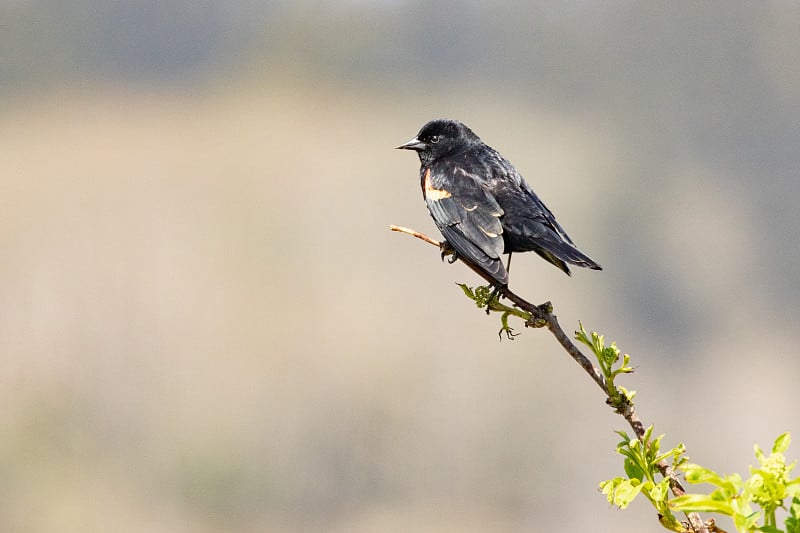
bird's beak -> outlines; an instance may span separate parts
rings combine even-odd
[[[396,147],[396,149],[403,149],[419,151],[424,150],[427,145],[415,137],[407,142],[401,145]]]

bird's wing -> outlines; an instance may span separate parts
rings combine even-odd
[[[601,268],[593,260],[578,250],[569,236],[557,221],[554,215],[507,160],[502,159],[502,164],[497,166],[508,178],[495,182],[500,184],[492,191],[507,213],[503,221],[507,240],[512,251],[527,251],[532,250],[567,273],[570,273],[566,263],[597,269]]]
[[[506,209],[511,215],[504,220],[505,225],[518,228],[519,232],[533,237],[550,238],[565,242],[572,245],[572,241],[565,231],[556,220],[554,215],[532,190],[527,184],[523,182],[523,187],[517,190],[502,191],[498,196],[498,200],[502,202]]]
[[[503,210],[491,194],[487,193],[474,178],[455,167],[443,167],[445,168],[427,169],[423,175],[423,188],[426,202],[431,215],[445,238],[461,258],[468,260],[502,284],[506,284],[508,280],[507,273],[500,257],[504,250],[503,229],[500,218],[503,214]]]
[[[490,149],[490,158],[491,162],[489,166],[492,176],[489,186],[498,201],[513,218],[528,219],[531,226],[528,231],[551,233],[570,244],[574,244],[565,231],[557,221],[554,215],[527,183],[512,164],[494,149]]]
[[[523,190],[526,194],[530,203],[536,206],[536,215],[534,218],[546,225],[557,234],[565,241],[570,244],[575,244],[556,220],[555,216],[530,187],[527,183],[523,181]]]

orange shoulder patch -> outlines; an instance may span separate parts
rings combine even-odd
[[[430,169],[427,169],[424,176],[424,184],[425,198],[432,201],[438,201],[447,198],[451,197],[451,193],[449,191],[442,189],[437,189],[432,186],[430,179]]]

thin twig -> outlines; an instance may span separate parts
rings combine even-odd
[[[549,302],[536,306],[514,293],[506,286],[500,286],[499,291],[502,295],[512,301],[516,306],[532,315],[532,319],[525,323],[528,327],[546,327],[566,351],[589,375],[605,394],[609,394],[602,372],[582,353],[560,326],[556,316],[552,312],[552,306]],[[643,439],[645,428],[633,406],[630,402],[626,407],[618,412],[627,422],[639,439]],[[665,460],[657,464],[661,473],[668,479],[671,490],[676,497],[687,493]],[[412,229],[391,225],[390,230],[408,234],[437,247],[446,255],[449,251],[442,248],[442,243]],[[698,513],[687,513],[691,529],[696,533],[709,533],[709,527],[705,524]],[[491,284],[496,286],[496,282],[475,265],[461,257],[456,257]]]
[[[409,228],[391,225],[389,227],[391,231],[399,232],[408,234],[413,236],[435,246],[440,247],[440,242],[437,241],[421,233],[416,231]]]

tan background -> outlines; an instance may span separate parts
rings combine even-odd
[[[420,197],[415,156],[392,150],[432,117],[458,117],[515,163],[583,249],[606,268],[603,272],[578,271],[570,279],[533,255],[515,258],[511,286],[533,301],[552,300],[564,328],[597,328],[633,355],[637,373],[622,383],[637,390],[640,413],[670,445],[684,441],[692,459],[718,470],[747,472],[754,441],[767,447],[779,432],[798,429],[799,211],[800,69],[796,60],[800,8],[677,4],[658,9],[594,3],[443,7],[392,2],[303,3],[117,2],[108,0],[59,7],[27,2],[4,2],[0,84],[0,530],[12,532],[395,531],[660,531],[654,515],[642,501],[624,513],[609,507],[596,484],[621,472],[613,430],[625,427],[604,405],[598,390],[544,331],[527,331],[514,342],[498,342],[499,321],[473,308],[453,283],[479,281],[461,265],[446,265],[422,242],[386,231],[393,222],[437,235]]]

